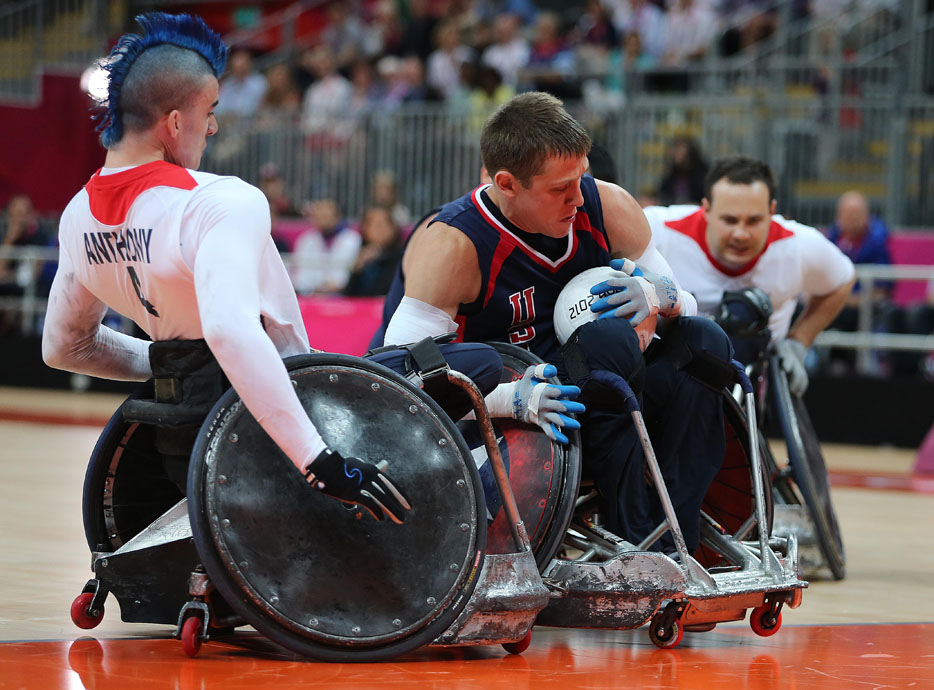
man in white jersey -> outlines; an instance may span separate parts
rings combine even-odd
[[[290,382],[282,357],[309,352],[309,343],[292,285],[270,235],[270,208],[261,191],[239,179],[197,172],[207,138],[218,131],[214,113],[218,100],[218,78],[223,72],[228,48],[198,17],[152,13],[137,18],[143,32],[123,35],[104,65],[110,76],[107,103],[100,120],[101,142],[108,150],[104,165],[66,207],[61,219],[59,268],[52,285],[42,344],[44,361],[53,367],[104,378],[143,381],[151,378],[150,343],[109,329],[100,323],[108,307],[133,319],[154,341],[203,340],[251,413],[314,488],[343,501],[363,506],[376,518],[401,523],[410,505],[390,479],[374,465],[330,451],[304,410]]]
[[[700,206],[649,207],[644,210],[660,252],[665,256],[683,287],[696,297],[700,314],[716,315],[725,293],[760,288],[768,297],[772,308],[768,326],[783,368],[788,373],[791,391],[800,396],[807,389],[808,379],[804,363],[806,352],[816,336],[831,322],[843,306],[854,282],[854,269],[851,261],[816,229],[776,215],[775,184],[771,170],[765,163],[745,156],[731,156],[716,161],[705,179],[705,197]],[[807,301],[795,323],[791,323],[799,295]]]

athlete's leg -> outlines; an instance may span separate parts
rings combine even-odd
[[[730,376],[729,363],[733,353],[730,340],[719,326],[706,318],[678,318],[654,351],[647,353],[646,380],[644,394],[644,411],[650,436],[689,551],[693,552],[698,545],[700,509],[709,486],[721,466],[725,451],[722,392]],[[653,496],[654,516],[657,522],[664,518],[660,504]],[[674,547],[668,539],[663,539],[663,548]]]
[[[502,375],[503,365],[500,355],[490,346],[479,343],[450,343],[439,345],[440,352],[450,367],[472,379],[484,396],[496,389]],[[460,388],[450,385],[433,388],[433,396],[452,420],[458,420],[471,410],[472,406],[466,394]],[[396,349],[372,355],[371,359],[403,375],[413,371],[408,350]]]
[[[584,469],[594,479],[600,495],[600,512],[608,530],[637,544],[654,528],[649,511],[649,488],[645,481],[643,452],[632,420],[619,395],[588,379],[587,372],[597,370],[609,371],[623,377],[637,393],[641,389],[644,365],[637,334],[625,319],[607,318],[586,324],[577,331],[563,350],[570,381],[582,387],[582,400],[589,410],[580,418]]]

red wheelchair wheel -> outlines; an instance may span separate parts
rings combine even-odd
[[[102,605],[100,610],[93,613],[90,610],[90,606],[93,600],[94,596],[93,592],[85,592],[78,595],[73,602],[70,609],[71,619],[76,626],[83,629],[91,629],[97,626],[102,620],[104,613],[104,609]]]

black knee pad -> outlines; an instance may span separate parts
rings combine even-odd
[[[733,356],[733,349],[730,339],[721,327],[711,320],[703,317],[680,317],[665,324],[658,352],[671,359],[677,369],[682,370],[706,386],[718,392],[734,380],[734,373],[731,363]]]
[[[620,318],[606,318],[596,320],[579,327],[562,347],[561,351],[570,381],[582,388],[582,398],[589,407],[620,407],[623,402],[618,395],[590,377],[593,370],[605,370],[619,375],[625,379],[637,396],[642,392],[645,374],[645,363],[641,350],[638,336],[627,320]]]

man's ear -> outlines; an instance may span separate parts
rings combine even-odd
[[[513,174],[506,170],[499,170],[493,177],[493,183],[501,193],[510,198],[515,197],[518,192],[518,188],[520,184],[518,180]]]
[[[180,112],[177,110],[171,110],[165,117],[165,130],[169,137],[173,138],[177,138],[180,131]]]
[[[709,200],[704,196],[701,201],[701,208],[705,214],[710,212],[711,206]]]
[[[778,200],[774,199],[771,201],[770,208],[770,215],[775,215],[777,207],[777,201]]]

